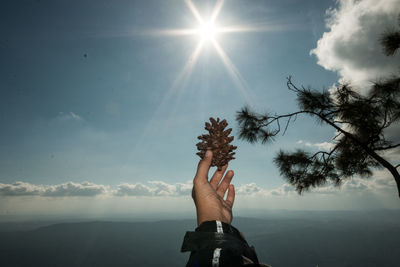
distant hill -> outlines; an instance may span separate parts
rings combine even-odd
[[[102,222],[64,223],[41,227],[36,230],[4,232],[0,232],[0,266],[133,266],[137,267],[162,266],[184,266],[189,254],[179,252],[185,231],[195,229],[195,220],[171,220],[155,222]],[[243,232],[250,244],[254,244],[259,257],[262,261],[275,267],[296,266],[352,266],[399,266],[400,252],[398,241],[400,234],[400,224],[398,220],[382,219],[373,216],[366,217],[320,216],[299,217],[293,218],[273,218],[269,219],[235,218],[234,224]]]

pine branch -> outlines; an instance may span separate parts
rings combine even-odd
[[[292,117],[289,117],[286,124],[284,131],[282,135],[286,135],[285,134],[289,125],[290,121]]]
[[[287,88],[292,91],[298,93],[300,92],[300,88],[299,90],[293,83],[291,79],[292,79],[292,76],[288,76],[287,79]]]
[[[324,114],[324,116],[329,117],[329,116],[338,114],[338,113],[343,111],[343,109],[337,108],[337,109],[330,112]]]
[[[380,132],[384,130],[382,129],[388,128],[386,127],[390,126],[391,122],[388,123],[387,121],[388,113],[388,108],[386,105],[385,109],[384,120],[380,128]]]
[[[383,150],[392,149],[400,146],[400,142],[399,144],[383,147],[379,147],[373,149],[375,150],[379,150],[377,151]]]
[[[337,138],[343,133],[340,132],[336,135],[335,136],[333,139],[333,140],[337,140],[335,139]]]
[[[279,120],[283,118],[288,118],[290,121],[290,118],[299,114],[307,113],[311,113],[308,111],[300,111],[296,112],[283,115],[267,116],[264,117],[264,121],[268,121],[265,123],[261,123],[260,126],[262,127],[266,127],[273,123],[273,122],[277,122],[278,127],[279,131],[276,133],[279,133],[280,129],[280,127]],[[286,126],[285,128],[287,128]]]
[[[332,155],[337,149],[340,146],[336,145],[330,152],[327,152],[319,151],[322,152],[322,158],[324,162],[324,166],[320,172],[319,173],[320,175],[323,174],[326,169],[328,165],[328,163]],[[328,158],[326,160],[325,156],[326,154]]]
[[[333,151],[329,152],[323,151],[319,151],[315,153],[310,157],[309,158],[310,160],[313,159],[319,155],[322,154],[322,156],[326,155],[330,156],[331,155]],[[335,148],[336,150],[336,147]]]

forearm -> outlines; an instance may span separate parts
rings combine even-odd
[[[220,267],[228,266],[232,267],[237,266],[242,266],[247,263],[254,266],[258,266],[258,259],[255,252],[254,247],[250,247],[247,242],[237,229],[231,225],[218,221],[205,221],[193,232],[187,232],[184,239],[181,250],[182,252],[191,251],[191,254],[188,262],[186,266],[190,267],[194,266],[207,267],[205,266]]]

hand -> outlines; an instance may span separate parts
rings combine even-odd
[[[197,214],[197,220],[198,226],[205,221],[218,220],[230,224],[232,221],[232,209],[235,197],[235,192],[233,184],[230,184],[234,174],[232,170],[230,170],[224,175],[228,165],[223,166],[220,171],[216,170],[209,182],[208,179],[208,173],[210,168],[212,157],[212,152],[208,150],[203,160],[200,161],[198,165],[197,172],[193,181],[192,197],[193,197],[195,203]],[[229,191],[227,197],[224,201],[224,196],[227,190]]]

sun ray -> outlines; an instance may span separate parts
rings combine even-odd
[[[181,96],[180,96],[191,75],[192,72],[195,65],[196,64],[204,43],[203,42],[199,42],[199,43],[194,51],[190,56],[181,72],[180,73],[174,81],[171,86],[167,91],[167,92],[164,96],[156,112],[158,114],[163,111],[164,108],[167,103],[172,96],[175,95],[178,97],[177,100],[179,100]]]
[[[212,14],[209,20],[211,22],[209,23],[214,23],[216,19],[219,14],[224,3],[224,0],[218,0],[215,6]]]
[[[199,43],[194,51],[189,58],[189,59],[184,68],[180,76],[182,76],[175,81],[173,86],[177,88],[176,90],[177,92],[176,101],[175,105],[173,105],[174,109],[173,107],[171,114],[175,114],[174,113],[176,109],[179,105],[183,96],[183,92],[189,80],[195,66],[199,57],[201,51],[204,45],[203,41],[199,42]]]
[[[193,14],[200,24],[204,23],[204,21],[200,14],[199,13],[197,9],[194,5],[191,0],[185,0],[185,2]]]
[[[143,138],[149,134],[153,130],[159,131],[162,129],[156,128],[156,118],[159,118],[161,114],[169,111],[169,116],[165,119],[169,122],[171,116],[175,111],[182,98],[183,94],[182,92],[190,77],[192,73],[193,69],[196,64],[203,46],[205,42],[199,42],[196,48],[192,53],[188,59],[184,67],[179,74],[172,84],[168,89],[160,103],[141,133],[137,140],[136,144],[135,149],[142,143]],[[175,97],[175,104],[168,103],[172,97]],[[175,108],[167,109],[171,106]]]
[[[170,29],[132,29],[127,31],[115,32],[109,32],[97,33],[89,36],[96,38],[110,38],[117,37],[140,36],[155,36],[153,37],[162,36],[185,36],[194,35],[198,34],[198,28],[174,28]],[[210,21],[204,22],[202,23],[214,24],[215,26],[215,34],[234,33],[240,33],[263,32],[280,31],[293,29],[297,25],[288,24],[286,25],[266,23],[260,23],[241,25],[225,26],[215,25],[215,22],[211,23],[211,19]]]
[[[290,29],[291,25],[275,25],[263,23],[242,25],[227,26],[223,26],[215,25],[215,20],[210,20],[208,21],[203,21],[198,28],[190,28],[168,29],[158,29],[146,30],[142,31],[134,30],[128,34],[128,33],[124,35],[137,35],[160,36],[178,36],[199,35],[199,29],[205,26],[207,27],[212,26],[215,35],[219,34],[230,33],[243,33],[260,32],[264,32],[281,31],[286,29]]]
[[[148,31],[149,36],[150,35],[167,36],[180,36],[189,35],[193,35],[197,34],[197,30],[192,28],[187,28],[189,29],[174,29],[156,30]]]
[[[250,91],[245,80],[242,77],[239,71],[233,63],[220,46],[217,41],[213,40],[212,43],[226,68],[233,81],[237,87],[244,97],[246,101],[247,104],[252,104],[253,102],[249,94],[247,93]]]
[[[218,32],[221,33],[242,33],[259,32],[263,32],[280,31],[291,28],[287,24],[286,26],[282,25],[276,25],[265,23],[255,23],[257,24],[238,25],[228,26],[224,26],[218,27]]]

